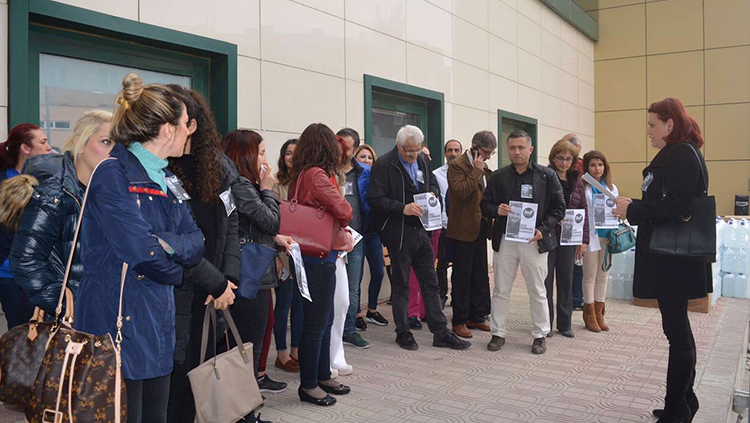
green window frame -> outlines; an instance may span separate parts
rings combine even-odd
[[[372,137],[372,108],[382,108],[420,115],[420,126],[425,136],[425,140],[432,156],[431,166],[434,171],[444,163],[443,149],[444,131],[444,94],[439,92],[377,77],[370,75],[364,75],[364,122],[365,142],[370,144]]]
[[[124,65],[160,72],[191,77],[194,89],[205,95],[214,113],[220,132],[225,133],[237,128],[237,45],[138,22],[46,0],[11,0],[9,6],[9,127],[21,122],[39,122],[39,54],[49,54],[111,64]]]
[[[538,127],[538,123],[537,119],[507,111],[498,109],[497,111],[498,117],[498,136],[502,138],[503,130],[503,120],[511,120],[518,121],[526,125],[526,132],[528,132],[532,140],[532,145],[534,148],[530,159],[533,163],[537,163]],[[498,169],[502,167],[502,160],[507,150],[505,147],[506,141],[505,139],[500,139],[498,149]]]

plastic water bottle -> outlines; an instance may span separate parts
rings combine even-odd
[[[734,248],[726,248],[722,254],[721,263],[721,271],[728,273],[735,273],[735,268],[734,270],[735,262],[735,252]]]
[[[735,297],[735,281],[736,279],[733,273],[728,273],[723,276],[722,282],[722,295],[726,297]]]
[[[735,249],[735,272],[738,273],[747,274],[748,264],[748,259],[747,250],[743,248]]]
[[[730,219],[723,231],[723,245],[727,248],[731,248],[735,246],[736,238],[736,233],[735,231],[736,223],[734,219]]]
[[[734,291],[736,298],[746,298],[750,297],[750,291],[748,285],[748,277],[743,273],[741,273],[736,276],[734,281],[735,285]]]

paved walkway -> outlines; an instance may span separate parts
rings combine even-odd
[[[538,423],[595,422],[654,422],[649,411],[663,403],[667,358],[667,344],[661,331],[659,310],[637,307],[623,301],[608,301],[607,318],[612,330],[597,334],[584,330],[579,311],[574,314],[575,339],[562,338],[559,334],[548,340],[548,352],[541,356],[531,355],[530,314],[524,286],[519,280],[514,287],[507,343],[501,352],[491,353],[485,349],[491,335],[475,331],[472,348],[462,352],[433,348],[428,328],[414,333],[421,349],[412,353],[396,346],[392,323],[386,327],[369,326],[363,337],[372,343],[368,350],[346,349],[348,362],[354,366],[355,374],[338,379],[352,388],[352,394],[340,398],[336,406],[325,408],[302,403],[297,399],[298,376],[270,367],[269,372],[274,379],[290,382],[289,390],[280,394],[269,394],[261,415],[275,422],[416,422],[425,423],[454,422]],[[699,365],[696,385],[702,406],[694,422],[724,423],[731,404],[734,380],[741,355],[745,353],[744,334],[750,312],[750,301],[722,298],[710,314],[691,313],[690,317],[698,346]],[[23,418],[0,407],[0,423],[23,422]],[[381,312],[390,319],[390,306],[382,306]],[[268,362],[273,364],[276,354],[272,352]]]

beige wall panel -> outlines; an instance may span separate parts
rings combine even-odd
[[[56,1],[78,7],[123,18],[134,20],[138,21],[138,0],[109,1],[93,0],[56,0]],[[191,14],[193,11],[189,9],[182,9],[176,13],[180,13],[182,17]],[[177,5],[180,2],[173,0],[167,2]],[[176,18],[173,13],[172,18]]]
[[[489,107],[489,73],[466,64],[453,60],[453,103],[488,111]]]
[[[616,185],[621,196],[639,199],[641,198],[641,192],[640,188],[643,182],[642,170],[648,165],[645,161],[641,163],[611,163],[613,182]],[[608,160],[612,157],[605,153]],[[597,140],[597,150],[598,148],[598,138]]]
[[[597,131],[596,138],[596,148],[601,151],[613,162],[632,162],[645,161],[647,157],[645,128],[647,115],[645,111],[625,111],[596,113],[595,118]]]
[[[407,35],[407,41],[411,42],[431,50],[450,57],[452,56],[452,14],[434,5],[423,0],[409,0],[407,3],[407,14],[408,18],[406,31]]]
[[[516,10],[501,0],[489,0],[489,32],[514,44],[517,43],[517,26],[518,14]]]
[[[489,116],[488,112],[465,107],[454,103],[453,108],[453,124],[454,126],[453,137],[459,140],[467,149],[470,144],[471,139],[476,132],[480,130],[496,130],[495,126],[488,128]]]
[[[595,87],[586,83],[587,82],[579,81],[578,86],[578,105],[590,111],[595,111]]]
[[[472,24],[461,19],[453,19],[453,58],[477,67],[484,70],[488,70],[488,53],[489,33],[486,31]]]
[[[426,0],[430,3],[450,13],[452,13],[452,0]]]
[[[485,30],[488,30],[488,14],[489,0],[474,0],[470,1],[453,1],[453,14]]]
[[[523,50],[519,49],[518,54],[518,70],[519,78],[518,82],[538,90],[542,90],[542,61],[537,57]]]
[[[711,48],[733,46],[750,44],[750,1],[744,0],[706,0],[704,5],[705,9],[705,40],[706,48]]]
[[[541,58],[544,60],[557,67],[561,67],[561,46],[562,42],[559,37],[548,31],[542,26],[542,39]]]
[[[339,77],[344,77],[344,59],[345,55],[344,20],[288,0],[262,0],[261,31],[262,59],[315,71]]]
[[[494,112],[498,109],[515,113],[518,113],[518,83],[493,75],[489,75],[490,87],[490,111]]]
[[[587,83],[593,85],[595,80],[595,66],[594,61],[583,53],[579,51],[577,61],[578,65],[578,78]]]
[[[364,137],[364,84],[360,82],[347,80],[346,83],[346,126],[356,129],[360,133],[361,137]]]
[[[527,17],[519,14],[518,19],[518,47],[532,54],[537,57],[541,57],[541,26]]]
[[[722,215],[731,215],[734,211],[734,195],[748,195],[748,186],[750,183],[750,160],[743,161],[722,161],[714,162],[710,161],[707,163],[710,181],[709,188],[709,194],[716,196],[717,214]]]
[[[704,103],[703,80],[703,51],[680,53],[651,56],[647,57],[648,79],[648,92],[647,103],[651,103],[669,97],[679,98],[686,105],[698,105]]]
[[[518,81],[518,47],[513,44],[493,35],[489,35],[489,71],[493,73],[514,81]]]
[[[453,85],[452,81],[453,61],[449,58],[412,44],[406,44],[407,54],[406,53],[407,68],[407,83],[440,92],[444,94],[446,102],[453,102]]]
[[[542,61],[542,91],[550,95],[560,98],[562,97],[562,76],[563,72],[557,67],[549,63]]]
[[[583,83],[574,76],[562,71],[561,74],[561,85],[562,83],[561,91],[561,95],[564,100],[573,103],[578,104],[578,85]]]
[[[596,111],[602,111],[632,109],[643,108],[646,101],[646,57],[595,62],[595,77],[597,82],[595,93]]]
[[[545,6],[538,0],[517,0],[517,9],[519,13],[527,17],[537,24],[541,24],[541,8]]]
[[[745,159],[750,160],[750,103],[740,104],[706,106],[704,134],[706,142],[706,159],[711,160],[728,160]]]
[[[696,106],[686,107],[687,113],[697,121],[702,132],[705,136],[704,106]],[[648,157],[649,162],[656,156],[659,151],[656,148],[652,147],[650,140],[646,136],[646,141]],[[647,125],[646,121],[644,121],[643,125],[644,134]]]
[[[407,70],[406,42],[383,34],[356,24],[346,22],[346,78],[362,82],[365,74],[373,75],[400,82],[406,82]]]
[[[561,66],[562,70],[574,76],[578,77],[578,52],[575,47],[570,45],[563,41],[561,44]]]
[[[324,122],[332,128],[337,128],[344,125],[346,116],[345,105],[345,83],[343,79],[267,62],[262,62],[261,67],[262,82],[261,87],[263,104],[262,119],[262,126],[264,130],[296,133],[301,133],[307,125],[313,122]]]
[[[258,58],[260,57],[260,9],[259,0],[220,0],[210,3],[203,0],[168,0],[112,1],[92,0],[86,2],[97,5],[91,8],[97,11],[101,8],[112,7],[120,7],[131,3],[140,5],[140,21],[146,23],[230,42],[238,46],[238,54]],[[138,20],[137,15],[129,19]],[[229,9],[233,13],[226,13]]]
[[[750,102],[750,46],[738,47],[705,51],[706,71],[706,104],[738,102]]]
[[[645,54],[646,35],[645,26],[646,21],[645,4],[600,10],[599,15],[600,41],[595,45],[595,56],[596,60],[637,56]]]
[[[7,4],[0,4],[0,106],[7,106],[8,76],[7,72],[8,68],[7,63],[8,65],[8,9]],[[0,134],[4,134],[3,136],[8,133],[3,131]]]
[[[541,21],[540,25],[543,29],[548,31],[556,37],[559,38],[561,37],[561,26],[567,24],[563,19],[549,8],[544,6],[541,9]]]
[[[344,0],[294,0],[312,8],[343,18],[344,16]]]
[[[561,125],[563,130],[567,133],[568,132],[578,133],[578,106],[563,100],[561,109],[562,115]]]
[[[588,59],[595,60],[594,46],[594,42],[584,35],[577,30],[577,47],[578,51],[584,54]]]
[[[237,90],[238,100],[237,121],[238,127],[249,128],[261,128],[261,106],[260,61],[257,59],[240,56],[238,58],[238,82]]]
[[[552,147],[561,137],[561,130],[557,128],[544,125],[539,125],[538,128],[537,153],[538,159],[538,163],[545,165],[549,164],[548,160],[549,154]],[[505,146],[504,141],[502,146]]]
[[[593,137],[595,132],[595,116],[594,112],[587,110],[583,108],[579,107],[578,110],[578,133],[591,137]]]
[[[659,2],[648,3],[646,7],[647,21],[647,54],[654,54],[703,49],[703,0],[668,0]]]
[[[542,93],[542,100],[541,117],[538,123],[552,127],[559,128],[561,127],[562,111],[562,100],[544,93]]]
[[[505,3],[514,9],[517,9],[517,6],[518,0],[500,0],[504,3]]]
[[[562,24],[561,27],[561,38],[564,42],[573,47],[577,49],[578,38],[577,37],[578,30],[572,26],[568,24]]]
[[[406,40],[406,0],[380,0],[376,1],[368,0],[346,0],[346,6],[345,11],[347,20],[384,33],[400,39]]]
[[[539,119],[541,114],[541,92],[537,90],[521,85],[519,85],[518,101],[519,105],[519,114],[534,118]]]

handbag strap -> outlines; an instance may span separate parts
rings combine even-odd
[[[703,182],[704,182],[704,189],[703,191],[704,195],[707,195],[708,185],[708,179],[706,174],[704,170],[703,162],[701,160],[696,147],[689,143],[686,143],[690,148],[694,154],[695,157],[698,162]],[[671,150],[665,162],[665,171],[664,182],[662,186],[662,191],[663,197],[666,197],[666,161],[667,163],[672,154]]]
[[[297,181],[295,187],[295,192],[293,197],[291,201],[294,204],[296,204],[298,200],[299,193],[301,184],[305,170],[302,170],[299,175],[298,174]]]
[[[216,337],[216,313],[212,302],[206,306],[202,331],[200,357],[200,363],[205,362],[208,343],[209,322],[212,322],[213,332],[214,366],[216,372],[218,372],[216,364],[216,346],[217,342]],[[238,349],[246,365],[250,360],[243,342],[241,338],[237,327],[229,311],[226,309],[221,311],[225,318],[235,340]]]

